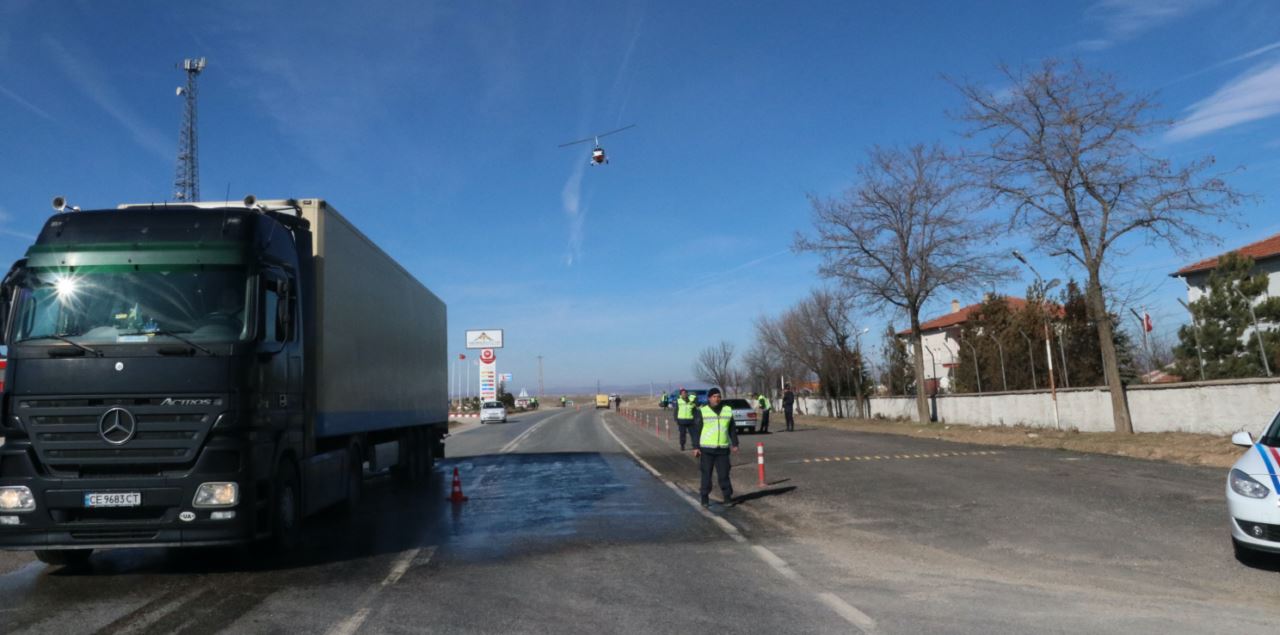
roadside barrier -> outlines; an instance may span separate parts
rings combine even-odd
[[[764,442],[757,442],[757,449],[758,479],[758,485],[762,487],[766,485],[765,468]]]
[[[455,504],[465,502],[469,499],[463,494],[459,471],[457,467],[455,467],[453,472],[452,491],[448,501]]]

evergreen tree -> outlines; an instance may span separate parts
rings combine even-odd
[[[897,335],[893,325],[889,324],[884,334],[884,348],[886,356],[886,366],[880,382],[887,387],[890,395],[913,395],[915,391],[915,379],[905,339]]]
[[[1263,376],[1265,372],[1258,348],[1258,339],[1254,332],[1250,304],[1257,318],[1272,372],[1276,372],[1275,364],[1280,353],[1280,298],[1259,299],[1266,293],[1269,281],[1265,274],[1252,274],[1255,264],[1253,259],[1232,251],[1219,259],[1217,267],[1209,274],[1207,293],[1189,305],[1195,322],[1178,329],[1179,343],[1174,349],[1177,371],[1185,379],[1194,380],[1200,377],[1196,340],[1198,334],[1206,379],[1242,378]]]

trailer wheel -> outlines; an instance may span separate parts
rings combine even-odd
[[[281,461],[277,469],[272,507],[273,511],[272,543],[279,551],[286,552],[296,548],[300,539],[302,519],[301,510],[301,492],[298,482],[297,472],[292,461],[286,458]]]
[[[349,465],[348,490],[344,510],[349,515],[353,515],[357,512],[363,496],[363,458],[359,444],[354,441],[349,446]]]
[[[402,429],[399,441],[400,445],[399,460],[395,470],[395,474],[402,485],[414,485],[420,479],[421,471],[419,454],[421,446],[416,426]]]
[[[34,550],[35,555],[38,560],[48,565],[75,568],[81,568],[87,566],[89,558],[93,551],[92,549],[69,549],[67,550]]]

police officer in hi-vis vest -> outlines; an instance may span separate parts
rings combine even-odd
[[[701,481],[700,494],[700,501],[703,507],[708,507],[712,481],[712,470],[717,473],[719,487],[722,493],[724,503],[729,506],[734,502],[732,485],[730,477],[730,454],[738,451],[738,437],[733,421],[733,409],[721,403],[721,391],[717,388],[712,388],[708,393],[708,405],[700,407],[694,411],[693,437],[694,456],[700,458]]]
[[[688,394],[687,390],[682,387],[679,391],[679,395],[676,400],[675,417],[679,432],[679,442],[681,451],[686,450],[686,437],[689,433],[694,422],[695,410],[697,406],[697,402],[696,398]],[[694,441],[694,447],[696,447],[696,441]]]

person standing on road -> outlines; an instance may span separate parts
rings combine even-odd
[[[794,431],[794,417],[793,412],[795,404],[795,396],[790,385],[786,385],[783,400],[783,404],[786,428],[786,431]]]
[[[708,404],[695,410],[693,428],[694,456],[700,458],[701,481],[700,492],[700,502],[703,507],[709,507],[709,496],[712,486],[712,471],[716,472],[724,504],[730,505],[734,504],[732,484],[730,477],[731,453],[737,453],[739,446],[736,428],[733,422],[733,410],[722,402],[719,388],[713,388],[708,391]]]
[[[769,417],[771,410],[771,402],[765,394],[761,393],[757,395],[758,406],[762,412],[761,417],[761,421],[759,431],[762,433],[769,433]]]
[[[680,388],[676,402],[675,417],[679,432],[679,442],[681,451],[686,450],[686,436],[690,434],[692,426],[694,422],[696,401],[693,397],[689,395],[686,389]],[[695,448],[697,446],[696,439],[693,443]]]
[[[620,412],[621,408],[622,398],[620,394],[615,397],[615,410]]]

